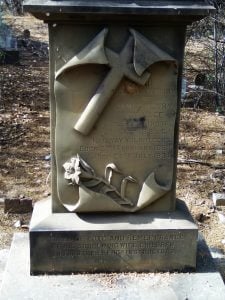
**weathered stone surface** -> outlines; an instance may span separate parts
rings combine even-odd
[[[6,198],[4,202],[4,212],[7,213],[12,213],[19,214],[31,212],[33,209],[32,200],[27,198]]]
[[[225,206],[225,193],[213,193],[212,195],[212,199],[215,206]]]
[[[147,271],[183,269],[195,267],[197,228],[184,208],[176,208],[175,188],[176,184],[176,162],[178,146],[178,131],[182,66],[186,26],[191,22],[201,18],[214,9],[204,1],[138,1],[134,2],[128,1],[44,1],[39,2],[31,0],[25,6],[27,10],[48,23],[50,42],[50,84],[52,157],[52,210],[44,208],[45,204],[38,204],[33,215],[30,233],[31,257],[31,273],[57,273],[115,271]]]
[[[47,276],[30,276],[29,271],[29,247],[28,234],[15,234],[13,241],[7,266],[4,276],[3,283],[0,293],[0,300],[17,299],[31,299],[35,300],[52,299],[71,299],[78,300],[82,299],[95,300],[111,300],[115,299],[122,300],[144,300],[148,299],[167,300],[182,300],[186,299],[191,300],[225,300],[225,289],[224,284],[220,275],[216,270],[207,248],[200,240],[198,250],[197,270],[193,273],[155,273],[139,274],[135,273],[107,274],[86,274]]]
[[[190,216],[182,205],[182,211],[178,208],[175,212],[169,213],[145,213],[136,215],[130,214],[50,214],[50,205],[48,201],[44,201],[36,204],[30,228],[31,268],[31,274],[58,273],[69,273],[110,271],[114,272],[138,271],[175,270],[177,269],[194,268],[196,262],[197,228]]]
[[[24,6],[29,11],[48,22],[50,39],[50,71],[52,122],[51,121],[52,143],[53,212],[91,212],[108,211],[135,212],[139,210],[158,211],[171,211],[175,209],[175,185],[179,107],[179,96],[184,42],[186,26],[189,22],[202,17],[214,9],[204,1],[157,1],[136,1],[135,4],[128,1],[44,1],[40,3],[29,1]],[[122,20],[118,27],[118,17]],[[62,20],[70,19],[69,23]]]
[[[115,27],[107,28],[96,35],[96,29],[92,26],[84,29],[71,26],[62,26],[51,29],[54,37],[53,49],[64,39],[64,47],[59,50],[60,54],[54,53],[57,71],[54,86],[56,108],[55,145],[55,151],[57,184],[53,187],[57,190],[57,198],[62,205],[70,211],[81,212],[106,211],[132,211],[139,210],[153,204],[149,210],[162,210],[166,211],[174,209],[175,201],[173,185],[175,180],[174,173],[175,142],[174,135],[177,112],[177,72],[176,59],[171,56],[161,49],[162,43],[152,44],[155,37],[152,29],[145,30],[144,35],[135,30],[131,30],[126,26],[118,32]],[[70,181],[65,179],[65,170],[61,167],[78,156],[82,159],[77,172],[83,169],[90,176],[89,180],[81,175],[78,183],[69,185]],[[74,53],[70,60],[64,65],[58,55],[64,58],[73,47]],[[117,41],[109,39],[113,31],[117,36]],[[82,160],[90,166],[89,170],[82,165]],[[141,68],[141,76],[136,73]],[[133,178],[126,183],[125,178]],[[109,36],[108,43],[103,42]],[[111,180],[107,177],[112,172]],[[75,29],[76,37],[72,36]],[[136,43],[142,44],[135,48]],[[79,48],[83,49],[77,54]],[[89,82],[88,88],[85,81]],[[103,54],[105,49],[106,58]],[[95,51],[98,46],[100,50]],[[68,169],[72,169],[71,164]]]
[[[176,143],[176,120],[178,112],[177,93],[177,78],[176,61],[181,62],[182,51],[176,51],[177,45],[183,43],[184,33],[182,28],[179,32],[172,26],[168,31],[168,27],[146,27],[135,29],[136,42],[141,44],[146,41],[146,49],[142,46],[139,54],[135,56],[136,50],[133,36],[128,26],[122,26],[118,32],[117,26],[110,25],[106,27],[107,37],[99,31],[99,25],[93,26],[62,25],[54,27],[50,26],[50,34],[52,42],[52,56],[55,63],[51,65],[52,76],[56,71],[56,77],[51,79],[54,86],[54,94],[51,99],[53,111],[52,118],[52,129],[55,133],[53,143],[54,147],[53,152],[53,208],[54,212],[74,211],[79,212],[92,211],[134,211],[139,208],[139,203],[143,204],[143,195],[147,196],[145,202],[149,203],[148,210],[155,211],[169,211],[175,208],[175,171]],[[131,62],[135,61],[136,70],[140,64],[136,58],[146,54],[148,43],[154,44],[148,51],[152,56],[152,61],[147,66],[147,72],[151,74],[144,86],[134,83],[129,79],[120,77],[115,74],[112,80],[118,80],[118,86],[113,94],[107,95],[107,104],[88,135],[84,135],[77,130],[76,125],[94,97],[96,89],[100,88],[112,71],[112,67],[101,65],[106,59],[111,60],[107,53],[113,51],[115,57],[130,38],[132,43],[129,47],[131,55]],[[83,186],[69,185],[65,178],[65,171],[62,166],[78,155],[93,169],[91,184],[87,181],[88,187],[80,180]],[[123,179],[128,178],[133,178],[133,182],[127,182],[125,190],[125,198],[131,201],[131,205],[119,205],[114,196],[106,198],[104,194],[110,195],[110,189],[115,188],[117,193],[121,191]],[[109,165],[114,165],[110,186],[93,185],[93,180],[106,179]],[[71,57],[65,65],[61,57]],[[93,50],[90,55],[85,49],[89,49],[91,43]],[[104,84],[106,91],[111,83]],[[106,58],[100,53],[106,51]],[[113,69],[120,71],[120,65]],[[98,115],[96,103],[94,112]],[[63,47],[57,47],[63,42]],[[99,45],[99,51],[94,51]],[[163,37],[167,36],[166,43]]]
[[[51,1],[43,0],[39,2],[33,0],[29,0],[25,5],[25,9],[32,12],[37,17],[49,21],[56,19],[70,19],[76,16],[77,21],[83,20],[87,21],[84,16],[91,18],[93,20],[99,21],[103,18],[109,21],[112,19],[127,21],[127,16],[131,17],[133,21],[140,20],[144,18],[149,18],[150,15],[152,21],[158,20],[159,18],[163,21],[177,22],[178,21],[188,22],[202,18],[207,14],[214,9],[206,0],[197,0],[199,1],[191,0],[162,0],[158,1],[150,0],[138,0],[134,2],[127,0],[101,1],[103,0],[93,1],[88,1],[84,0],[78,1],[69,1],[65,0],[59,1]]]

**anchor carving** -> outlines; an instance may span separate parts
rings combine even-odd
[[[153,64],[160,61],[171,61],[175,62],[175,59],[134,29],[129,29],[130,35],[119,54],[105,46],[105,39],[109,30],[105,27],[90,43],[56,72],[55,77],[56,80],[67,71],[83,64],[106,64],[110,68],[106,76],[97,89],[95,93],[91,98],[88,104],[73,128],[84,135],[88,135],[91,130],[110,99],[113,95],[116,89],[124,77],[140,85],[144,86],[150,77],[150,74],[147,69]]]

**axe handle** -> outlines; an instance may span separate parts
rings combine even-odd
[[[109,100],[114,93],[116,89],[120,83],[123,77],[123,73],[119,70],[117,68],[115,69],[112,68],[98,88],[95,94],[90,100],[88,104],[85,109],[76,123],[74,127],[74,129],[81,133],[85,135],[88,135],[91,130],[101,114]]]

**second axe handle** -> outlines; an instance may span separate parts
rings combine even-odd
[[[116,89],[120,83],[123,77],[122,73],[118,68],[114,69],[112,68],[107,75],[96,91],[95,94],[90,100],[88,104],[73,128],[84,135],[88,135],[91,130],[101,114],[105,107],[108,102],[113,95]]]

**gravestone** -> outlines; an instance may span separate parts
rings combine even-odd
[[[50,82],[52,161],[52,200],[38,203],[34,210],[30,230],[31,274],[73,273],[77,272],[182,270],[186,268],[195,268],[197,237],[197,228],[184,204],[176,199],[176,170],[182,66],[185,35],[187,25],[206,16],[213,8],[204,1],[78,1],[39,1],[30,0],[25,5],[26,10],[49,24],[50,57]]]
[[[17,40],[13,35],[10,28],[3,22],[2,17],[2,13],[0,10],[0,64],[14,64],[19,62],[19,52],[17,48]]]

